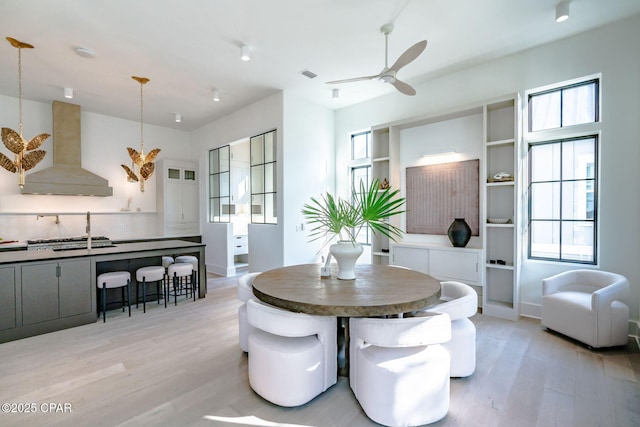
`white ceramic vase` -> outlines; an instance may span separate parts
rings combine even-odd
[[[338,274],[337,278],[343,280],[352,280],[356,278],[354,270],[355,264],[358,258],[363,253],[363,248],[361,244],[342,240],[336,243],[331,245],[329,249],[331,254],[336,260],[338,264]]]

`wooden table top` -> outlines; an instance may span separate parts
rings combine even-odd
[[[253,284],[253,291],[257,298],[267,303],[296,312],[300,312],[317,315],[330,315],[344,317],[361,317],[387,315],[413,311],[438,302],[440,295],[440,282],[431,276],[409,269],[378,265],[355,265],[356,280],[337,280],[337,265],[332,265],[332,276],[328,278],[320,278],[321,264],[306,264],[283,267],[265,272],[255,277]]]

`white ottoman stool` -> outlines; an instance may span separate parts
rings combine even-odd
[[[97,287],[102,290],[102,306],[103,322],[106,322],[106,290],[114,288],[122,288],[122,295],[123,313],[124,311],[124,304],[125,300],[124,291],[126,287],[127,293],[126,303],[129,311],[129,318],[131,315],[130,298],[130,272],[119,271],[115,272],[111,272],[100,274],[97,278]]]
[[[173,285],[174,305],[177,305],[177,297],[182,280],[185,279],[185,286],[194,293],[193,297],[195,302],[195,287],[193,281],[193,268],[191,263],[185,263],[175,262],[169,266],[168,273]],[[165,297],[167,300],[169,296],[169,287],[167,286]]]
[[[142,283],[143,297],[143,312],[146,313],[146,285],[150,282],[156,282],[156,295],[159,305],[161,296],[160,291],[160,283],[165,281],[165,268],[161,266],[148,266],[140,268],[136,271],[136,279],[138,284]],[[136,286],[136,307],[137,305],[137,285]],[[163,296],[164,294],[164,285],[163,287]],[[166,298],[165,300],[165,308],[166,306]]]
[[[199,286],[200,286],[198,278],[198,271],[199,261],[197,257],[188,255],[183,255],[175,258],[175,263],[190,263],[193,269],[192,276],[193,289],[197,288],[199,294]]]

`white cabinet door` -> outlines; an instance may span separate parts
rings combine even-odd
[[[398,246],[394,245],[392,248],[392,260],[391,264],[406,267],[427,274],[429,273],[429,269],[428,260],[429,250],[425,248],[421,248],[404,246]]]
[[[198,188],[196,184],[185,184],[182,188],[182,221],[189,224],[198,223]]]
[[[159,162],[163,175],[162,183],[158,188],[158,201],[164,235],[175,236],[195,234],[199,232],[199,206],[198,189],[197,166],[192,162],[188,162],[172,160],[164,160]]]
[[[167,200],[165,208],[166,212],[166,222],[171,225],[179,223],[182,221],[182,183],[179,181],[168,180],[166,187],[166,198]]]
[[[477,284],[479,281],[479,260],[478,253],[475,252],[429,249],[429,269],[430,275],[441,280],[454,280],[463,282],[469,284]]]

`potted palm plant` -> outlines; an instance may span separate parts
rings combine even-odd
[[[337,239],[336,243],[332,244],[329,249],[331,254],[337,261],[339,270],[338,279],[350,280],[355,278],[354,267],[357,258],[361,255],[363,248],[357,241],[357,237],[364,227],[368,226],[374,234],[381,234],[395,241],[402,236],[402,230],[389,223],[388,218],[406,212],[403,208],[406,201],[404,197],[398,197],[399,190],[392,190],[388,186],[382,190],[378,179],[372,181],[368,187],[361,181],[359,192],[352,188],[351,201],[335,197],[328,192],[319,199],[312,197],[310,203],[305,204],[301,212],[311,227],[310,234],[311,241],[325,238],[323,246]]]

